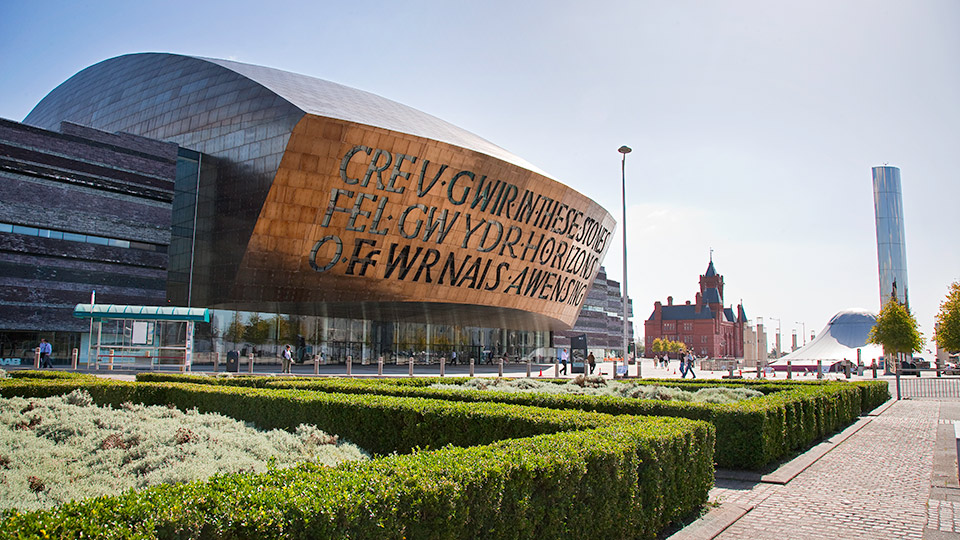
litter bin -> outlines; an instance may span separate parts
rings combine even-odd
[[[239,359],[239,351],[227,351],[226,371],[228,372],[239,373],[240,366]]]

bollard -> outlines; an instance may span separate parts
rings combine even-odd
[[[844,366],[845,378],[850,380],[851,376],[851,366],[848,364]]]
[[[787,364],[787,379],[792,379],[792,361],[788,359]]]
[[[415,360],[412,356],[409,358],[408,367],[408,376],[413,377],[414,375],[414,364]]]
[[[346,361],[346,376],[352,376],[352,356],[348,354]]]
[[[34,369],[40,369],[40,360],[41,354],[40,349],[39,347],[35,349],[35,356]]]
[[[248,354],[248,373],[253,374],[254,372],[254,355],[252,352]],[[239,372],[239,367],[238,370]]]
[[[319,371],[320,355],[315,355],[313,360],[314,366],[314,375],[319,375]]]
[[[817,378],[819,379],[823,379],[822,361],[823,360],[817,360]]]
[[[471,356],[469,363],[469,375],[472,379],[474,377],[475,373],[474,369],[475,365],[475,359]]]
[[[558,378],[560,377],[560,367],[559,360],[555,358],[555,377]]]
[[[760,362],[758,360],[757,367],[757,374],[756,376],[758,379],[761,378],[761,371],[762,367]]]
[[[383,373],[383,368],[384,360],[382,355],[378,357],[378,377],[382,377]]]
[[[531,377],[531,360],[532,359],[528,358],[526,364],[526,377],[529,378]]]
[[[114,368],[114,359],[115,351],[116,350],[112,349],[110,351],[108,369],[112,371]]]
[[[79,352],[77,348],[72,349],[72,354],[71,369],[73,370],[77,370],[78,364],[78,358]]]
[[[504,363],[504,359],[505,358],[501,357],[499,358],[498,377],[502,378],[503,377]]]
[[[728,367],[728,378],[734,378],[734,373],[733,375],[734,370],[732,364]]]
[[[213,369],[213,373],[217,373],[219,364],[220,354],[219,352],[215,352],[214,355]]]
[[[875,361],[871,366],[872,368],[873,379],[876,379],[877,377],[877,365]]]
[[[440,377],[444,377],[445,375],[445,368],[446,358],[442,356],[440,359]]]

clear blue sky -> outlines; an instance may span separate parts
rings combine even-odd
[[[84,67],[116,55],[146,51],[173,52],[235,60],[303,73],[369,91],[430,113],[473,132],[526,159],[605,206],[620,222],[620,144],[634,147],[627,159],[629,283],[640,331],[656,300],[692,300],[712,247],[716,268],[725,276],[727,305],[743,300],[747,314],[775,328],[779,317],[786,344],[792,328],[818,331],[841,308],[880,309],[870,167],[886,164],[901,167],[911,306],[927,338],[950,282],[960,279],[960,187],[955,170],[960,137],[960,1],[818,0],[789,3],[763,1],[551,1],[263,2],[102,1],[81,3],[37,1],[0,4],[0,117],[21,120],[48,91]],[[619,229],[604,264],[613,279],[623,275]]]

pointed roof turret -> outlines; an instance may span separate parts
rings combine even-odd
[[[707,269],[704,275],[706,277],[712,277],[717,275],[712,259],[712,255]]]

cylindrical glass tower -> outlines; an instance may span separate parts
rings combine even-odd
[[[897,167],[882,166],[873,168],[873,190],[874,194],[879,273],[880,295],[881,306],[887,302],[891,294],[895,294],[901,303],[908,304],[908,289],[906,256],[900,171]]]

